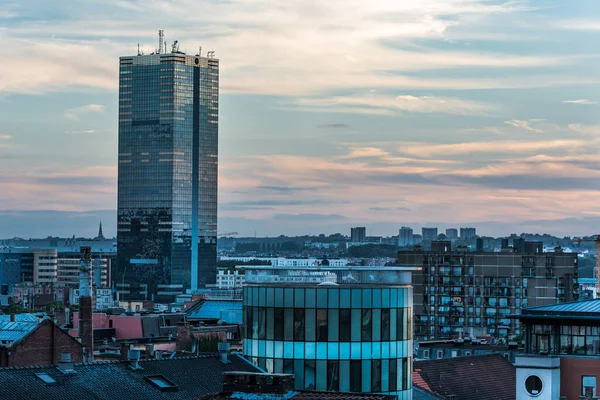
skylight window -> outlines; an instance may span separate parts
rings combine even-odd
[[[52,378],[49,374],[45,373],[36,373],[35,375],[41,380],[45,383],[49,384],[53,384],[56,383],[56,380]]]
[[[143,378],[159,390],[163,392],[171,392],[179,390],[177,385],[176,385],[165,377],[161,375],[153,375],[149,376],[146,376]]]

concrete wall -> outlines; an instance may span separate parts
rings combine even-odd
[[[530,400],[534,398],[537,400],[558,400],[560,395],[561,381],[560,371],[561,365],[561,359],[557,357],[533,356],[518,356],[515,363],[516,369],[516,400]],[[525,389],[525,380],[532,375],[538,376],[542,382],[542,392],[533,398]]]

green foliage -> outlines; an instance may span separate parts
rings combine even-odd
[[[397,253],[399,249],[399,247],[393,245],[379,244],[365,244],[367,245],[355,246],[351,246],[348,250],[348,256],[355,258],[376,258],[389,257],[393,258],[397,257]]]
[[[20,305],[15,303],[11,303],[7,307],[1,308],[5,315],[6,314],[15,314],[30,313],[34,312],[34,310],[28,309]]]
[[[53,312],[61,308],[62,308],[62,304],[59,302],[55,300],[51,301],[46,307],[46,310],[49,312]]]

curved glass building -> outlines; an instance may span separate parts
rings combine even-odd
[[[418,268],[400,267],[337,267],[281,268],[266,266],[245,266],[246,285],[244,289],[244,333],[243,352],[246,357],[269,373],[285,373],[294,374],[297,389],[308,389],[347,392],[374,392],[396,394],[402,399],[412,399],[412,296],[411,273]]]

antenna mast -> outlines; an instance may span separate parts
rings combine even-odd
[[[163,46],[164,30],[160,30],[158,31],[159,37],[159,43],[158,52],[156,53],[160,54],[163,53]]]

